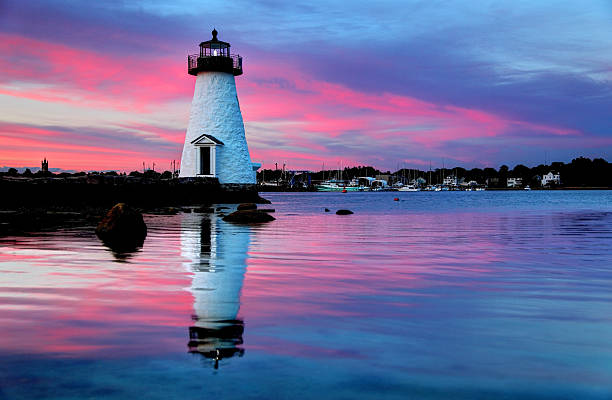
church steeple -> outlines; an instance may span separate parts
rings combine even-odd
[[[41,171],[44,172],[48,172],[48,162],[45,157],[41,162]]]

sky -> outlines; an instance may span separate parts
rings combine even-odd
[[[606,0],[585,2],[556,0],[439,1],[435,0],[319,1],[242,0],[217,2],[182,0],[114,0],[78,1],[0,0],[0,167],[39,167],[42,157],[49,159],[49,167],[67,170],[137,170],[156,164],[156,170],[171,169],[172,160],[180,161],[195,79],[186,72],[186,55],[198,52],[197,43],[210,39],[213,26],[243,59],[244,75],[235,78],[252,160],[268,168],[285,163],[289,169],[333,169],[341,166],[372,165],[381,169],[446,167],[491,167],[540,164],[547,160],[567,162],[578,156],[612,158],[612,1]]]

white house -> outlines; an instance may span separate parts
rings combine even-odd
[[[217,40],[217,30],[212,30],[212,40],[200,43],[200,53],[188,56],[188,73],[197,77],[187,130],[182,154],[179,177],[217,177],[220,183],[233,183],[256,184],[256,171],[261,165],[252,163],[247,145],[244,126],[236,91],[235,77],[242,74],[242,58],[238,55],[230,54],[230,44]]]
[[[522,178],[518,178],[510,177],[511,178],[507,178],[507,187],[518,187],[522,186]]]
[[[552,183],[558,185],[561,183],[560,178],[560,174],[551,171],[547,174],[543,176],[541,182],[542,186],[547,186],[551,184]]]

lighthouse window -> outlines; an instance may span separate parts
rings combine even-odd
[[[211,173],[211,147],[200,147],[200,174],[205,175],[210,175]]]

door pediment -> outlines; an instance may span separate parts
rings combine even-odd
[[[224,145],[223,142],[211,135],[205,134],[203,134],[191,142],[192,145],[199,146],[211,146]]]

